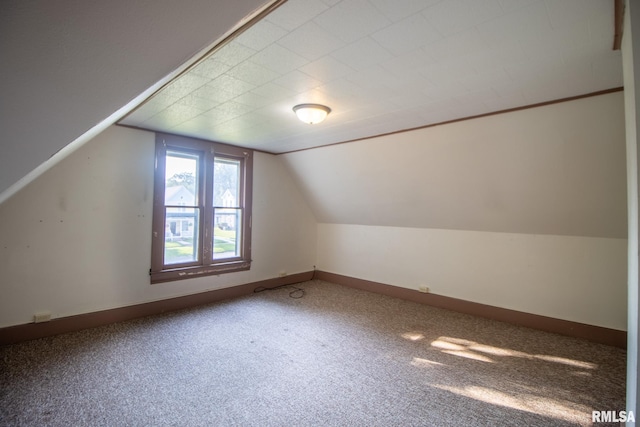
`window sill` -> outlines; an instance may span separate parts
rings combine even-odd
[[[217,275],[229,273],[250,270],[251,261],[241,260],[224,263],[219,263],[207,266],[185,267],[164,270],[155,272],[150,271],[151,284],[161,283],[188,279],[205,276]]]

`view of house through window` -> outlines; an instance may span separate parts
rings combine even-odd
[[[153,282],[182,279],[195,275],[217,274],[248,269],[250,265],[250,236],[252,151],[241,148],[200,140],[158,133],[156,143],[156,165],[154,195],[154,208],[151,276]]]
[[[238,225],[242,223],[242,210],[238,200],[241,163],[237,160],[220,157],[216,157],[214,164],[214,244],[214,251],[213,255],[214,259],[219,259],[239,256],[239,241],[241,230]]]
[[[168,151],[166,155],[165,174],[165,237],[164,256],[165,264],[175,264],[198,261],[198,228],[200,213],[197,201],[197,189],[198,165],[201,161],[199,156],[176,152]]]

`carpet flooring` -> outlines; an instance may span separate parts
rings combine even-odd
[[[195,308],[23,343],[0,348],[0,425],[7,426],[577,426],[591,425],[592,410],[624,410],[625,393],[625,350],[457,313],[319,281],[311,281],[296,285],[305,292],[284,288]]]

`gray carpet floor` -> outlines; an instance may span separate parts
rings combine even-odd
[[[591,410],[624,410],[625,393],[625,350],[479,318],[318,281],[300,283],[305,295],[290,288],[261,292],[250,296],[191,309],[18,344],[0,348],[0,426],[546,426],[591,425]]]

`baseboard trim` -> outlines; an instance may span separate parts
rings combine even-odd
[[[372,292],[454,311],[540,330],[583,339],[594,342],[626,349],[627,345],[627,332],[623,331],[559,319],[512,310],[434,294],[428,293],[421,293],[415,290],[375,282],[323,271],[315,271],[314,278],[341,285]]]
[[[310,271],[276,278],[259,281],[237,286],[152,302],[54,319],[48,322],[32,323],[0,328],[0,345],[7,345],[81,330],[152,315],[194,307],[202,305],[252,294],[256,288],[263,287],[267,288],[307,281],[312,279],[314,272]]]
[[[623,331],[527,313],[429,293],[425,294],[409,289],[323,271],[316,270],[287,276],[259,281],[237,286],[152,302],[54,319],[48,322],[23,324],[0,329],[0,345],[7,345],[67,333],[157,314],[184,309],[249,295],[258,287],[271,287],[302,282],[315,279],[411,301],[436,307],[568,336],[585,339],[590,341],[626,349],[627,345],[627,332]]]

